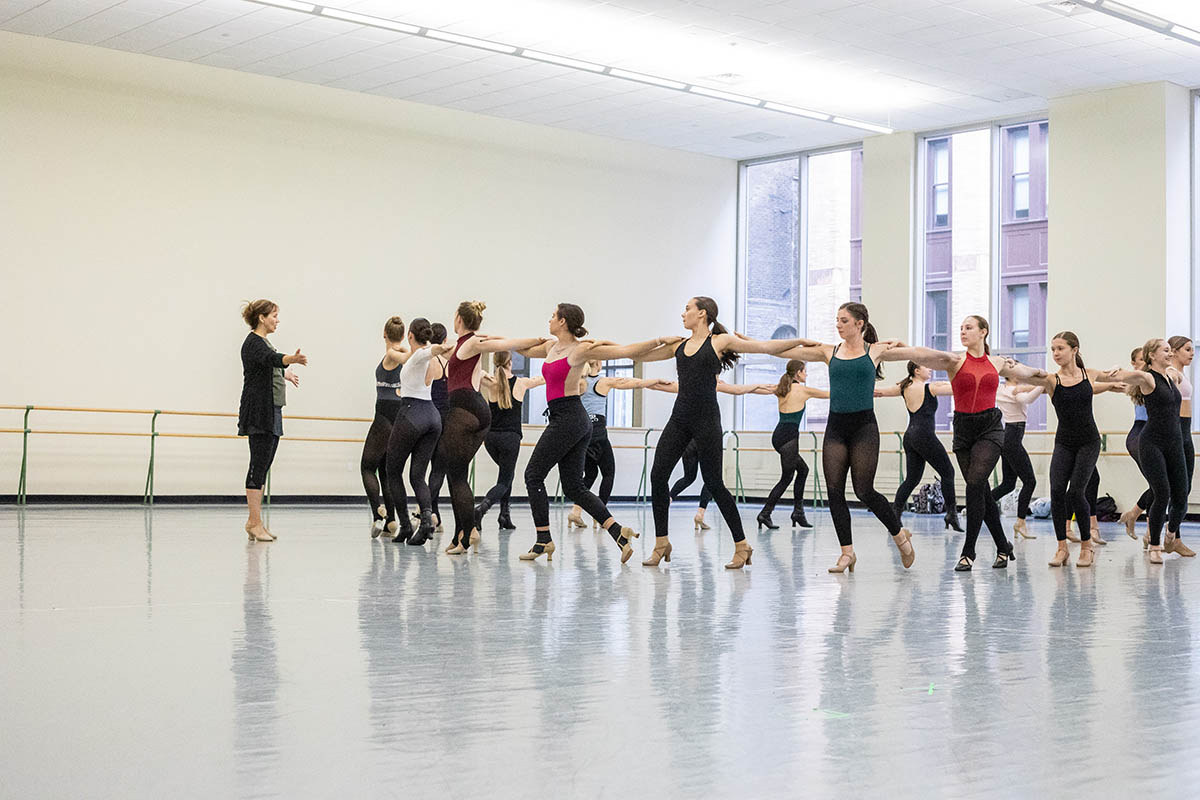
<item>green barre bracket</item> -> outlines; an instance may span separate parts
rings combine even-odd
[[[648,457],[648,451],[649,449],[648,440],[651,433],[657,429],[654,428],[647,428],[644,434],[643,447],[642,445],[643,459],[642,470],[636,497],[636,501],[641,503],[646,501],[649,489],[648,480],[648,470],[649,466]]]
[[[154,480],[156,445],[156,439],[158,434],[156,430],[156,422],[161,410],[154,410],[151,422],[150,451],[148,469],[143,500],[144,505],[153,505],[154,499]]]
[[[734,496],[736,501],[741,502],[746,502],[745,492],[740,469],[740,438],[737,431],[732,430],[722,434],[724,438],[725,433],[731,433],[735,440],[733,449],[735,454],[735,479]]]
[[[19,480],[19,485],[17,495],[17,501],[18,505],[26,505],[27,480],[28,454],[28,445],[30,432],[29,423],[30,414],[34,408],[30,405],[25,407],[23,426],[22,457]]]
[[[826,505],[824,492],[822,487],[821,478],[819,467],[820,462],[818,440],[817,435],[815,431],[806,431],[812,436],[813,444],[811,451],[813,460],[813,464],[811,470],[814,482],[814,507],[818,507]]]

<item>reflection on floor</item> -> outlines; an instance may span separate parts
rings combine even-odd
[[[614,543],[601,532],[566,533],[564,509],[553,511],[558,550],[553,563],[517,561],[534,539],[526,508],[514,509],[519,530],[500,534],[489,520],[478,552],[463,558],[443,555],[440,537],[421,549],[370,540],[365,508],[276,508],[270,518],[275,544],[247,544],[237,508],[0,508],[0,709],[0,795],[7,797],[789,797],[1046,797],[1091,790],[1110,796],[1186,797],[1200,776],[1192,745],[1200,728],[1196,657],[1200,564],[1170,556],[1164,566],[1148,565],[1140,545],[1109,524],[1093,570],[1047,568],[1055,543],[1046,521],[1031,526],[1039,539],[1017,543],[1018,560],[1005,571],[991,569],[992,547],[985,534],[974,573],[952,572],[962,535],[942,533],[940,519],[907,516],[919,557],[907,572],[879,523],[856,511],[859,561],[854,575],[829,575],[839,549],[826,513],[810,511],[815,530],[753,531],[753,508],[742,509],[755,560],[744,572],[725,571],[733,544],[715,512],[711,532],[694,534],[687,505],[672,513],[674,561],[654,569],[639,566],[653,545],[648,508],[626,506],[617,511],[645,531],[632,562],[622,567]]]

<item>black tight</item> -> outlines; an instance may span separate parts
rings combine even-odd
[[[386,461],[387,449],[392,427],[400,402],[377,400],[374,418],[365,440],[360,461],[360,469],[364,488],[370,505],[373,518],[377,520],[385,519],[389,522],[395,519],[395,508],[387,478]],[[381,517],[377,511],[382,504],[385,509],[385,516]]]
[[[1085,541],[1090,540],[1090,528],[1088,521],[1091,511],[1088,500],[1087,486],[1091,481],[1100,450],[1100,441],[1076,446],[1055,443],[1050,465],[1051,511],[1056,537],[1060,542],[1066,540],[1066,522],[1073,512],[1080,528],[1080,538]]]
[[[598,497],[606,505],[610,501],[615,478],[615,460],[612,447],[603,424],[593,423],[592,435],[585,454],[585,465],[583,478],[585,487],[590,489],[598,474],[601,478]]]
[[[585,458],[591,435],[591,421],[578,396],[568,396],[551,400],[548,405],[549,421],[531,455],[524,474],[530,504],[539,542],[550,542],[549,500],[544,480],[553,467],[557,466],[565,495],[601,524],[610,519],[611,515],[603,502],[584,485],[583,476]],[[620,534],[620,528],[614,522],[610,527],[610,534],[615,526],[614,538]]]
[[[691,441],[695,439],[699,468],[706,488],[715,500],[735,542],[743,541],[745,536],[735,500],[724,483],[722,472],[723,450],[723,435],[719,411],[714,400],[710,409],[677,409],[669,419],[658,442],[650,476],[655,533],[658,538],[669,534],[669,508],[671,500],[670,475]]]
[[[409,477],[421,512],[422,524],[428,524],[431,520],[431,497],[426,475],[441,432],[441,418],[431,401],[410,399],[402,402],[404,407],[393,424],[387,448],[386,461],[386,476],[392,499],[401,511],[400,527],[405,530],[411,527],[407,514],[407,496],[403,481],[404,462],[409,461]]]
[[[856,497],[867,506],[892,536],[900,533],[901,526],[893,508],[882,494],[875,490],[873,483],[877,467],[880,443],[878,426],[873,410],[845,413],[831,412],[828,417],[823,446],[822,461],[830,510],[840,545],[844,547],[852,545],[851,515],[845,496],[846,480],[849,472]]]
[[[1187,478],[1187,490],[1190,496],[1195,466],[1195,454],[1194,445],[1191,433],[1191,417],[1180,417],[1179,419],[1182,438],[1182,442]]]
[[[772,446],[780,456],[781,477],[772,489],[762,510],[768,514],[774,509],[789,485],[793,485],[793,511],[802,511],[804,490],[809,471],[808,465],[799,454],[798,440],[799,430],[798,424],[779,422],[772,435]]]
[[[512,488],[523,435],[515,431],[490,431],[485,439],[484,446],[488,454],[497,465],[499,472],[496,484],[489,490],[481,504],[481,508],[483,513],[499,502],[502,515],[508,515]]]
[[[677,499],[680,494],[695,481],[699,468],[699,458],[695,441],[689,442],[682,455],[683,476],[671,487],[669,494],[672,500]],[[707,508],[712,496],[706,484],[702,484],[699,504],[699,508]]]
[[[1139,443],[1140,466],[1153,492],[1153,501],[1147,514],[1151,545],[1159,545],[1164,518],[1170,533],[1177,533],[1186,513],[1188,500],[1186,467],[1183,443],[1178,438],[1162,443],[1143,434]]]
[[[272,434],[249,434],[250,461],[245,484],[246,489],[262,490],[277,450],[279,437]]]
[[[999,506],[988,486],[989,477],[1000,458],[1003,441],[1003,431],[1000,425],[1000,412],[994,408],[982,412],[970,413],[955,413],[953,418],[955,455],[966,484],[966,535],[961,555],[972,560],[976,558],[976,544],[982,525],[986,523],[999,552],[1010,553],[1010,545],[1004,532],[1000,516]]]
[[[931,465],[940,478],[946,513],[957,510],[954,467],[944,447],[931,428],[909,426],[904,435],[903,443],[906,459],[906,477],[896,493],[894,504],[902,508],[922,479],[926,464]]]
[[[1086,498],[1090,511],[1090,515],[1095,515],[1098,498],[1098,492],[1101,478],[1098,469],[1094,469],[1085,489]]]
[[[1016,488],[1019,479],[1021,488],[1018,498],[1017,517],[1025,520],[1029,515],[1029,505],[1036,487],[1036,475],[1029,456],[1023,444],[1026,422],[1006,423],[1004,427],[1004,441],[1001,453],[1002,483],[992,490],[992,496],[998,502]]]
[[[450,393],[441,437],[437,444],[436,461],[441,464],[448,479],[455,524],[455,539],[464,547],[468,547],[469,535],[474,527],[474,496],[469,481],[470,463],[485,439],[491,420],[490,409],[479,393],[471,389],[459,389]]]
[[[431,510],[441,525],[441,516],[439,508],[439,499],[446,475],[446,470],[439,458],[440,448],[435,448],[428,481],[431,497]],[[446,427],[449,408],[440,410],[443,432]]]
[[[1145,425],[1145,420],[1135,420],[1125,440],[1126,451],[1136,463],[1141,473],[1145,476],[1141,466],[1139,444],[1141,433]],[[1148,487],[1139,498],[1136,505],[1144,511],[1149,509],[1153,502],[1153,491]]]

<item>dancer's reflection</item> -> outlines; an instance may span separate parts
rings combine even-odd
[[[234,678],[234,740],[238,774],[241,779],[244,795],[258,794],[260,789],[272,785],[271,769],[278,760],[276,741],[279,714],[276,705],[279,680],[274,628],[272,624],[269,601],[269,550],[251,545],[246,547],[246,566],[243,601],[244,625],[233,641],[231,670]]]

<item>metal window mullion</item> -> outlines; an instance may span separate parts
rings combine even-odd
[[[807,154],[799,159],[797,189],[798,199],[797,230],[795,266],[798,284],[796,317],[798,336],[809,338],[807,311],[809,289],[808,268],[808,230],[809,208],[808,202],[809,168],[809,159],[812,154]],[[803,418],[804,429],[808,430],[808,415]]]
[[[990,247],[990,259],[991,265],[989,285],[990,308],[989,316],[996,332],[1003,331],[1006,320],[1001,319],[1000,296],[1001,243],[1002,185],[1002,152],[1001,148],[1002,128],[1001,124],[995,124],[991,126],[990,151],[991,163],[989,172],[991,183],[989,195],[990,200],[989,215]],[[998,334],[992,341],[999,347],[1001,338]]]
[[[912,201],[914,205],[913,224],[916,230],[913,240],[913,273],[914,279],[910,288],[910,341],[919,342],[923,345],[929,345],[924,336],[926,328],[925,290],[926,278],[926,242],[928,206],[930,199],[926,186],[928,178],[928,138],[916,137],[915,144],[917,151],[915,159],[916,171]]]
[[[747,256],[746,252],[747,244],[746,227],[748,223],[748,201],[746,187],[746,173],[749,165],[743,161],[738,168],[737,195],[737,219],[735,239],[735,318],[738,322],[737,330],[746,331],[748,326]],[[744,405],[740,396],[734,396],[734,427],[744,427]],[[735,382],[744,383],[745,365],[740,359],[735,369]]]

